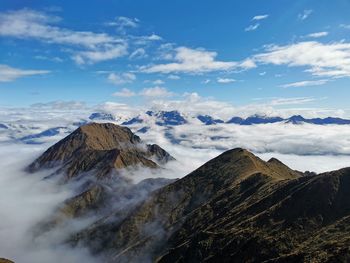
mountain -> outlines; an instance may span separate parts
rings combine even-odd
[[[13,263],[13,261],[7,260],[9,259],[1,258],[0,259],[0,263]]]
[[[143,120],[138,116],[139,117],[135,117],[129,120],[122,123],[122,125],[129,125],[143,123]]]
[[[215,119],[212,117],[208,115],[198,115],[197,117],[200,121],[206,125],[211,125],[220,123],[224,123],[224,121],[220,119]]]
[[[243,118],[239,117],[232,117],[231,119],[226,122],[226,123],[237,124],[241,124],[244,120]]]
[[[157,118],[156,123],[157,125],[162,126],[173,126],[182,125],[187,123],[187,121],[178,111],[174,110],[175,111],[163,111],[157,112],[147,111],[146,114],[150,116],[154,116]]]
[[[308,176],[293,170],[274,158],[266,162],[243,149],[234,149],[224,153],[205,164],[185,177],[154,192],[148,199],[131,211],[121,220],[116,220],[114,216],[100,220],[90,227],[72,236],[69,243],[89,246],[92,252],[105,255],[108,262],[139,262],[143,261],[166,262],[348,262],[350,258],[350,201],[348,197],[350,186],[350,168],[321,174]]]
[[[65,129],[65,127],[55,127],[43,131],[39,133],[35,134],[28,135],[21,138],[19,139],[22,141],[26,143],[34,143],[32,144],[38,143],[34,140],[44,137],[51,137],[60,134],[60,131]]]
[[[304,123],[302,122],[307,122],[307,120],[303,117],[299,115],[295,115],[293,116],[292,116],[286,120],[286,123],[299,124]]]
[[[247,125],[262,124],[275,123],[282,122],[286,119],[284,119],[280,117],[272,117],[256,115],[254,115],[245,119],[240,117],[233,117],[225,123],[232,124]]]
[[[90,120],[104,120],[111,121],[115,120],[114,116],[112,114],[103,112],[94,112],[96,113],[92,113],[89,117]]]
[[[124,168],[138,165],[150,168],[156,168],[174,158],[158,145],[147,145],[143,143],[139,137],[132,133],[130,129],[109,123],[97,124],[99,123],[91,123],[82,126],[47,150],[28,167],[28,171],[33,172],[46,168],[54,170],[53,174],[63,174],[65,182],[82,174],[92,173],[97,179],[102,179],[111,175],[111,173]]]
[[[348,262],[350,258],[350,201],[349,197],[350,181],[350,168],[319,174],[295,171],[273,157],[267,163],[248,151],[240,148],[227,151],[203,165],[183,178],[174,181],[160,178],[147,179],[135,184],[124,176],[109,177],[113,170],[117,173],[119,169],[138,165],[142,167],[157,168],[163,163],[173,159],[164,149],[157,145],[146,145],[127,128],[108,123],[101,124],[91,123],[80,127],[71,134],[50,148],[28,167],[29,171],[36,171],[45,168],[50,168],[64,175],[65,182],[73,178],[81,179],[87,172],[99,180],[82,180],[74,195],[59,206],[52,216],[46,218],[34,231],[38,235],[59,227],[68,220],[81,219],[93,216],[94,221],[68,237],[66,243],[72,246],[87,247],[92,253],[103,257],[105,262]]]
[[[247,118],[240,123],[240,125],[246,125],[261,124],[274,123],[278,122],[282,122],[284,119],[280,117],[269,117],[263,116],[255,115]]]
[[[322,118],[314,118],[308,119],[303,117],[299,115],[295,115],[288,118],[284,118],[277,116],[271,116],[253,115],[246,118],[235,116],[226,121],[218,118],[215,118],[207,114],[192,115],[190,114],[183,114],[178,111],[174,110],[175,111],[148,111],[144,114],[139,115],[135,117],[127,119],[127,121],[122,122],[122,125],[132,125],[146,123],[152,120],[156,124],[160,126],[172,126],[183,125],[189,123],[191,123],[193,119],[198,119],[202,123],[206,125],[214,125],[220,123],[234,124],[243,125],[254,125],[276,123],[282,123],[299,124],[306,123],[318,125],[327,125],[331,124],[336,125],[350,125],[350,120],[339,118],[332,117]]]

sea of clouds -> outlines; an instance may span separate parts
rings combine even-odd
[[[24,172],[24,168],[50,146],[66,136],[84,122],[95,109],[80,105],[72,108],[67,106],[54,108],[45,106],[22,109],[0,109],[0,122],[9,128],[0,130],[0,256],[20,262],[94,262],[99,261],[90,255],[85,249],[73,249],[61,245],[61,241],[77,228],[65,229],[66,233],[53,233],[37,239],[32,232],[36,225],[51,214],[62,202],[73,195],[74,189],[66,186],[60,186],[53,180],[41,180],[48,174],[44,172],[35,174],[28,174]],[[306,171],[324,172],[350,166],[350,125],[321,125],[304,124],[296,125],[284,123],[244,126],[231,124],[205,125],[194,119],[190,120],[188,124],[170,127],[156,125],[154,119],[150,118],[143,123],[129,126],[135,132],[145,126],[149,127],[148,133],[137,133],[145,143],[157,143],[176,158],[177,162],[171,162],[161,172],[156,173],[146,169],[138,169],[123,172],[124,176],[128,176],[136,183],[148,178],[154,178],[161,177],[171,179],[180,178],[226,150],[237,147],[246,148],[265,160],[274,156],[295,170]],[[115,123],[120,123],[145,111],[134,110],[128,112],[128,107],[122,106],[112,111],[115,116],[120,116]],[[38,134],[52,128],[58,128],[58,133],[51,136],[43,136],[29,140],[22,140],[25,136]],[[79,222],[77,227],[81,227],[89,222]]]

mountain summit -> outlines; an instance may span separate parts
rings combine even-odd
[[[150,168],[156,168],[160,165],[174,159],[172,156],[159,146],[155,144],[151,145],[144,144],[138,136],[132,133],[130,129],[109,123],[91,123],[80,127],[71,134],[54,145],[47,150],[27,168],[31,173],[44,168],[56,169],[54,173],[63,173],[65,176],[65,181],[83,173],[92,172],[98,178],[102,178],[109,175],[114,168],[115,170],[138,165]]]

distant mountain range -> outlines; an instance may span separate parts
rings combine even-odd
[[[194,114],[182,113],[175,110],[173,111],[148,111],[133,115],[129,113],[116,115],[106,112],[93,112],[90,116],[83,118],[78,118],[72,122],[56,123],[53,122],[49,125],[58,125],[54,126],[45,125],[41,126],[19,124],[14,122],[4,122],[0,123],[0,133],[6,136],[11,140],[16,140],[28,144],[41,144],[51,140],[53,141],[55,137],[59,138],[68,134],[78,127],[94,122],[105,123],[113,123],[129,127],[134,131],[140,134],[144,134],[150,131],[155,126],[163,127],[164,135],[173,142],[179,142],[180,138],[175,138],[170,128],[183,125],[202,125],[206,126],[221,125],[236,125],[245,126],[267,124],[300,125],[304,124],[321,125],[350,125],[350,120],[335,117],[319,118],[306,118],[299,115],[295,115],[288,118],[263,116],[259,115],[255,115],[245,118],[236,116],[225,120],[211,116],[207,114]],[[213,137],[213,140],[219,140],[220,137]]]
[[[209,115],[202,115],[190,116],[186,114],[183,114],[175,110],[173,111],[148,111],[143,115],[133,117],[121,123],[123,125],[131,125],[143,123],[147,119],[143,116],[154,118],[156,124],[160,126],[175,126],[190,123],[195,119],[206,125],[224,124],[253,125],[261,124],[280,123],[301,124],[306,123],[318,125],[327,125],[331,124],[336,125],[350,125],[350,120],[335,117],[319,118],[305,118],[299,115],[295,115],[288,118],[263,116],[259,115],[255,115],[245,118],[235,116],[227,120],[223,120],[219,118],[215,118]],[[93,113],[89,118],[92,120],[116,120],[111,113]]]
[[[158,145],[141,147],[141,139],[127,128],[111,124],[99,124],[93,123],[81,127],[50,148],[29,166],[28,170],[32,172],[48,168],[60,169],[58,175],[66,180],[85,183],[75,191],[75,196],[65,201],[54,214],[37,227],[38,236],[49,229],[57,227],[73,218],[80,219],[92,214],[95,220],[89,225],[75,232],[67,239],[66,244],[72,246],[87,247],[92,253],[103,257],[102,262],[278,262],[349,262],[350,258],[350,168],[320,174],[299,172],[288,167],[277,159],[273,158],[266,162],[244,149],[238,148],[227,151],[216,157],[181,179],[173,181],[159,178],[155,179],[147,179],[135,184],[128,182],[119,171],[136,165],[139,169],[152,168],[157,174],[163,168],[157,163],[165,163],[173,158]],[[94,178],[86,183],[87,178]]]

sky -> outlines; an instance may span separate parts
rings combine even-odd
[[[96,1],[35,1],[3,0],[0,6],[0,107],[15,107],[57,101],[78,101],[93,105],[105,102],[125,103],[129,105],[141,105],[156,100],[181,100],[190,94],[239,106],[269,104],[277,108],[333,110],[341,115],[350,117],[348,104],[350,67],[350,28],[350,1],[305,0],[295,1],[278,0],[196,1],[180,0],[168,2],[159,0],[139,1],[116,0]]]

